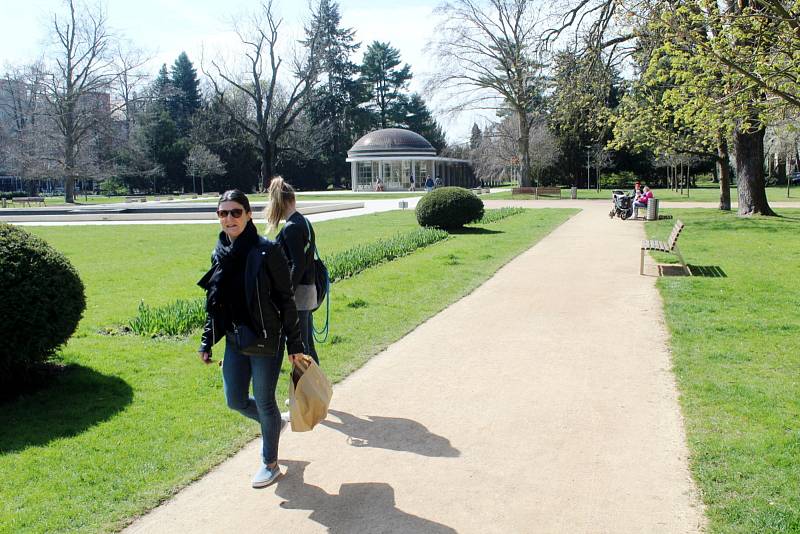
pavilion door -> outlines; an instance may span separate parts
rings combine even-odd
[[[383,176],[384,180],[384,185],[386,190],[399,190],[403,188],[401,170],[401,161],[392,161],[390,162],[384,162]]]

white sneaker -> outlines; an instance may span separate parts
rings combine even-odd
[[[282,474],[278,465],[273,468],[270,468],[262,464],[261,467],[252,479],[252,488],[262,488],[268,486],[277,480]]]

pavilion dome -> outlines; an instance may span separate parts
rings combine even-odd
[[[436,156],[436,150],[424,137],[412,131],[398,128],[387,128],[373,131],[360,138],[348,152],[348,158],[362,158],[372,156]]]

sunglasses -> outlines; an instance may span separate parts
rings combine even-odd
[[[231,210],[217,210],[217,214],[219,218],[224,219],[229,215],[235,219],[239,218],[244,214],[244,210],[240,208],[236,208]]]

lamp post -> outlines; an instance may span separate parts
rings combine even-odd
[[[587,191],[591,190],[590,189],[590,151],[592,147],[591,145],[586,145],[587,153]]]

